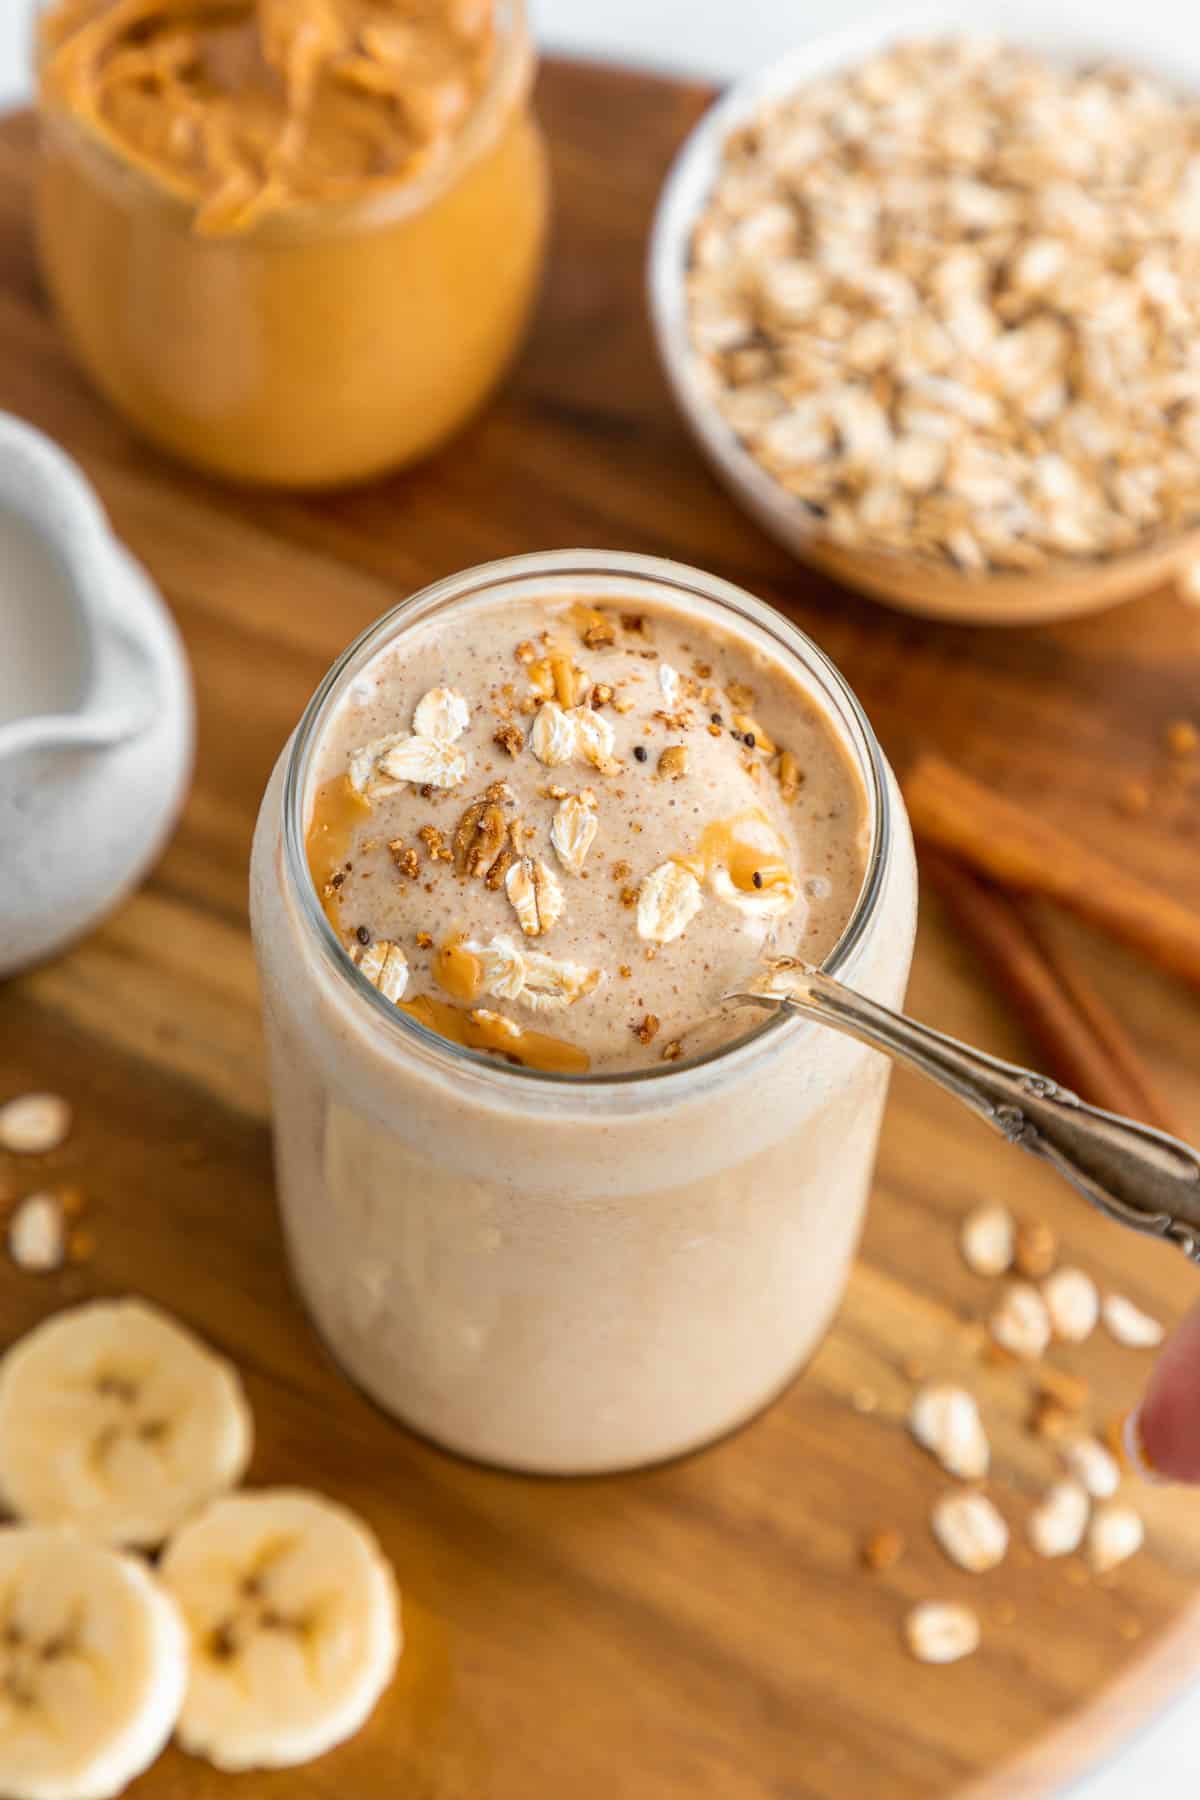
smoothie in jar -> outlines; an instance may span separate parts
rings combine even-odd
[[[778,953],[824,964],[890,1004],[901,1000],[911,952],[915,893],[911,847],[895,787],[853,698],[814,646],[751,596],[675,564],[581,553],[519,559],[444,582],[380,622],[327,678],[274,776],[256,837],[252,900],[272,1059],[281,1201],[293,1266],[318,1327],[350,1373],[392,1412],[450,1447],[511,1466],[562,1473],[629,1467],[695,1447],[751,1415],[791,1377],[820,1338],[841,1293],[865,1203],[888,1070],[882,1058],[811,1026],[726,1006],[723,998]]]

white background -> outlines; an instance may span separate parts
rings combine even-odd
[[[878,0],[531,0],[535,26],[544,47],[726,79],[814,33],[875,12]],[[1200,1792],[1200,1696],[1178,1703],[1105,1768],[1071,1789],[1070,1800],[1193,1800]],[[1083,36],[1103,13],[1121,17],[1128,31],[1131,14],[1161,43],[1177,30],[1181,46],[1195,46],[1200,22],[1191,0],[1084,0],[1045,0],[1047,11],[1080,20]],[[30,8],[28,0],[0,0],[0,104],[11,104],[28,94],[27,54]]]

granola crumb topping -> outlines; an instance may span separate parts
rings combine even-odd
[[[415,847],[407,846],[400,838],[389,842],[388,849],[394,865],[400,874],[407,879],[416,880],[420,871],[419,857]]]
[[[869,1533],[862,1543],[860,1550],[860,1559],[864,1567],[875,1573],[885,1572],[896,1564],[904,1553],[905,1541],[901,1532],[893,1528],[881,1528]]]
[[[448,863],[453,861],[453,850],[446,842],[440,829],[432,824],[425,824],[419,828],[417,835],[425,846],[429,858],[435,862],[443,861]]]

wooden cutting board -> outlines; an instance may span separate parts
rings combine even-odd
[[[545,72],[540,103],[553,148],[559,212],[546,298],[522,364],[496,406],[450,450],[416,473],[324,502],[239,496],[177,471],[138,444],[86,388],[66,356],[37,285],[28,217],[34,129],[26,117],[0,127],[0,403],[52,432],[86,466],[124,538],[161,584],[186,638],[198,685],[200,747],[195,789],[171,848],[137,897],[75,951],[0,993],[0,1097],[45,1084],[77,1102],[79,1128],[50,1171],[87,1189],[95,1260],[49,1279],[0,1268],[5,1341],[70,1299],[135,1290],[172,1309],[241,1363],[258,1420],[255,1483],[316,1483],[366,1515],[388,1548],[404,1585],[408,1647],[395,1687],[357,1742],[307,1769],[234,1781],[172,1751],[136,1789],[141,1800],[377,1800],[807,1800],[1039,1794],[1097,1756],[1200,1668],[1200,1505],[1187,1494],[1141,1491],[1148,1550],[1103,1583],[1020,1548],[1025,1518],[1055,1469],[1048,1447],[1025,1430],[1030,1377],[980,1361],[969,1323],[986,1314],[989,1289],[960,1264],[955,1229],[966,1207],[988,1195],[1057,1227],[1069,1257],[1168,1319],[1200,1291],[1183,1259],[1098,1221],[1050,1178],[914,1079],[896,1080],[864,1250],[837,1325],[804,1379],[764,1417],[710,1452],[637,1477],[564,1482],[512,1478],[451,1459],[391,1424],[349,1387],[323,1355],[287,1283],[275,1216],[245,891],[255,807],[278,750],[332,655],[395,598],[457,568],[508,553],[583,544],[666,554],[716,570],[777,602],[832,654],[865,701],[897,763],[928,742],[1186,899],[1200,893],[1200,792],[1171,776],[1161,742],[1167,721],[1200,711],[1200,613],[1162,595],[1088,623],[1016,633],[936,627],[887,613],[794,566],[743,519],[710,478],[676,420],[653,356],[642,303],[643,250],[655,192],[673,148],[706,102],[705,92],[623,72],[556,64]],[[926,1523],[943,1481],[902,1427],[914,1370],[965,1375],[980,1396],[995,1443],[994,1492],[1018,1544],[1000,1572],[972,1578],[941,1558]],[[1111,947],[1091,940],[1084,951],[1189,1129],[1200,1131],[1200,1004]],[[931,900],[925,906],[910,1003],[918,1014],[1008,1055],[1029,1052]],[[924,1596],[969,1597],[985,1622],[982,1652],[948,1670],[919,1666],[903,1652],[899,1627],[908,1604]],[[1098,1425],[1134,1400],[1149,1359],[1098,1337],[1050,1360],[1085,1378]],[[907,1552],[887,1575],[859,1569],[861,1538],[880,1526],[903,1531]],[[1128,775],[1148,780],[1154,804],[1136,824],[1114,811],[1114,786]],[[10,1198],[32,1174],[9,1164],[0,1174]]]

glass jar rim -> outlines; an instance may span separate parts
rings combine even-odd
[[[514,583],[598,579],[618,586],[624,577],[712,603],[755,625],[814,678],[840,710],[840,723],[850,728],[851,749],[871,807],[872,833],[863,882],[846,927],[820,967],[835,978],[846,969],[874,923],[885,888],[893,837],[892,804],[882,750],[859,700],[830,657],[782,613],[739,586],[689,565],[648,555],[579,549],[526,554],[477,565],[417,590],[366,628],[333,663],[308,703],[288,747],[282,799],[283,868],[305,928],[335,981],[404,1047],[503,1083],[563,1089],[625,1090],[637,1085],[675,1081],[728,1062],[742,1050],[773,1043],[804,1023],[780,1011],[764,1015],[759,1025],[739,1038],[692,1059],[631,1070],[575,1074],[518,1067],[446,1039],[387,1001],[354,964],[326,915],[310,875],[306,851],[305,805],[311,760],[330,716],[352,677],[404,631],[442,607]]]
[[[489,146],[497,126],[529,91],[535,69],[534,49],[528,22],[528,0],[496,0],[497,54],[487,83],[455,135],[447,154],[412,180],[401,179],[348,198],[333,197],[296,204],[285,212],[266,213],[246,232],[210,240],[215,244],[259,241],[282,243],[341,230],[352,231],[390,224],[431,204]],[[85,139],[111,180],[128,190],[146,189],[160,205],[188,218],[195,212],[196,201],[122,155],[118,142],[76,120],[77,136]],[[33,15],[33,67],[41,69],[37,19],[58,1],[39,0]],[[62,108],[47,108],[38,75],[38,106],[43,116],[62,117]]]

